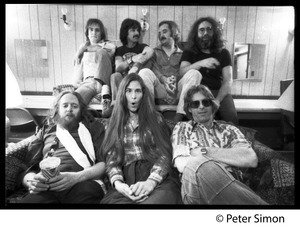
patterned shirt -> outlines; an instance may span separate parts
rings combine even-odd
[[[251,147],[251,144],[246,140],[244,136],[239,129],[232,125],[226,123],[222,123],[214,120],[213,123],[212,128],[208,129],[202,124],[196,122],[192,120],[187,122],[180,122],[176,124],[173,130],[172,136],[173,156],[173,163],[176,158],[183,156],[185,157],[190,156],[190,153],[194,148],[203,147],[232,148],[237,147]]]
[[[125,161],[125,166],[130,164],[136,161],[142,160],[146,160],[143,155],[142,149],[139,143],[140,138],[138,130],[138,126],[134,129],[129,121],[128,121],[126,125],[125,125],[124,148],[125,156],[124,163]],[[161,183],[164,178],[167,174],[166,166],[165,166],[168,159],[166,157],[162,156],[161,156],[153,166],[150,172],[150,174],[149,179],[153,179],[159,183]],[[108,175],[111,183],[112,185],[117,180],[123,181],[124,182],[123,172],[122,171],[121,166],[117,166],[108,171]],[[149,129],[148,133],[151,137],[152,135]],[[153,137],[152,138],[152,142],[154,142]]]

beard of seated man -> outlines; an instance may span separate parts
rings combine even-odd
[[[69,112],[63,116],[62,117],[58,115],[57,119],[57,123],[59,124],[64,128],[69,131],[77,129],[80,121],[80,117],[78,113],[77,117],[74,113]]]

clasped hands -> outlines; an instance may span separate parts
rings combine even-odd
[[[146,181],[141,181],[136,183],[129,186],[129,185],[118,180],[114,183],[115,185],[116,190],[121,193],[125,196],[129,198],[133,201],[139,203],[144,201],[148,198],[151,193],[155,188],[157,186],[157,182],[151,179],[147,179]]]

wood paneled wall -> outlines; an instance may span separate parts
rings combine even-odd
[[[227,41],[226,47],[232,54],[234,42],[241,42],[267,44],[263,78],[262,82],[233,81],[232,95],[257,96],[276,96],[280,94],[279,81],[283,79],[294,78],[294,36],[289,34],[288,29],[293,31],[295,18],[294,7],[285,7],[271,6],[266,7],[260,6],[184,6],[126,5],[73,5],[51,4],[16,4],[14,5],[6,5],[6,60],[17,78],[21,91],[40,92],[51,92],[55,85],[71,83],[73,72],[73,59],[76,49],[84,40],[84,27],[88,18],[95,17],[101,19],[106,28],[108,40],[119,40],[119,31],[121,23],[125,18],[132,18],[141,21],[143,8],[148,9],[147,19],[151,28],[143,34],[142,41],[154,47],[158,44],[157,35],[157,24],[163,20],[173,20],[179,25],[182,41],[186,40],[191,26],[196,19],[203,16],[212,16],[218,19],[222,17],[226,18],[224,30],[224,36]],[[14,39],[39,39],[47,41],[47,49],[49,74],[47,78],[39,77],[26,77],[18,70],[14,43]],[[73,21],[73,27],[71,31],[64,30],[61,11],[62,7],[68,9],[67,20]]]

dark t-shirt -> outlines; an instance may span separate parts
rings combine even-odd
[[[116,49],[115,57],[116,56],[121,56],[123,60],[123,61],[129,59],[129,58],[138,54],[142,53],[145,47],[149,45],[145,44],[139,44],[138,42],[138,44],[133,47],[134,48],[129,48],[126,46],[121,46]],[[133,65],[133,61],[130,65],[128,71]],[[128,72],[123,72],[123,74],[126,74]]]
[[[195,53],[189,50],[184,50],[181,58],[181,62],[186,61],[192,64],[200,60],[206,59],[212,57],[217,59],[220,63],[220,65],[216,67],[216,69],[201,68],[200,70],[199,70],[202,75],[203,79],[202,78],[201,84],[205,85],[212,90],[218,90],[221,86],[221,85],[223,78],[222,73],[222,69],[227,66],[231,66],[232,65],[231,58],[229,51],[226,49],[222,49],[222,51],[218,53],[213,53],[209,54],[201,52]]]

